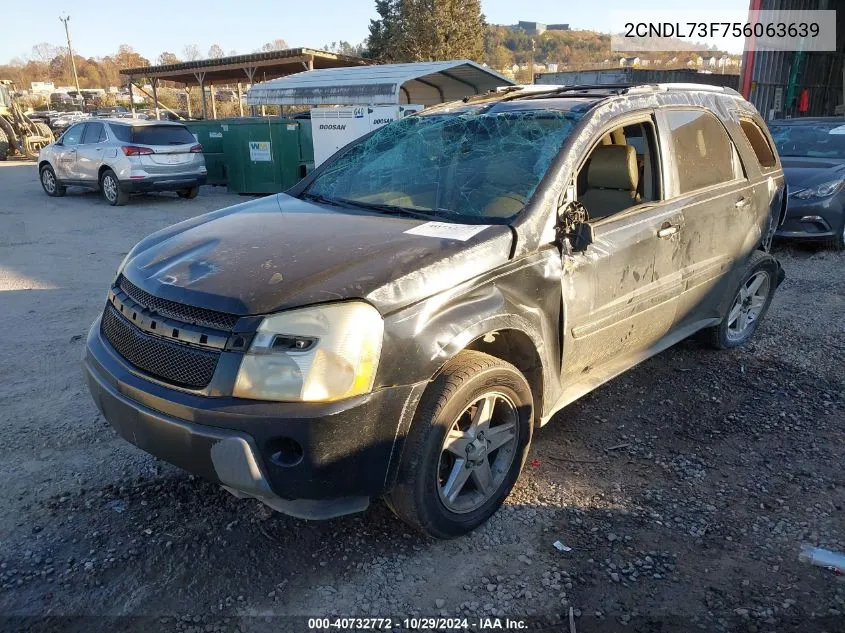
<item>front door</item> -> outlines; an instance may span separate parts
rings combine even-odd
[[[81,142],[86,123],[79,123],[70,127],[61,137],[61,144],[56,146],[56,154],[57,158],[55,168],[59,180],[68,181],[79,180],[77,163],[78,161],[78,149]]]
[[[99,169],[102,164],[106,135],[104,124],[99,122],[88,122],[82,138],[82,143],[78,146],[77,155],[77,173],[80,180],[92,183],[97,183],[99,176]]]
[[[574,389],[573,400],[627,368],[670,331],[675,320],[681,293],[681,271],[677,262],[681,235],[684,231],[683,216],[674,204],[658,203],[603,220],[594,226],[594,239],[584,252],[565,256],[563,280],[566,321],[564,335],[564,387]]]
[[[661,153],[653,117],[633,119],[601,135],[574,179],[575,195],[586,208],[592,229],[592,242],[582,251],[564,255],[563,270],[564,323],[563,342],[564,402],[570,402],[644,358],[671,330],[676,319],[681,293],[681,237],[685,229],[682,208],[673,200],[665,200]]]

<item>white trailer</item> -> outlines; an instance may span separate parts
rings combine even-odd
[[[314,163],[316,168],[341,148],[358,138],[393,121],[422,110],[423,105],[406,105],[358,106],[336,107],[319,107],[311,109],[311,120],[314,151]]]

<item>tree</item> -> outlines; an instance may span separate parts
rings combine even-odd
[[[213,59],[225,57],[225,53],[222,47],[217,44],[213,44],[208,51],[208,57]]]
[[[180,59],[173,53],[165,51],[160,54],[157,59],[157,65],[164,65],[175,64],[180,63]]]
[[[386,62],[405,62],[468,58],[480,62],[484,55],[483,41],[485,24],[479,0],[376,0],[376,9],[380,17],[376,20],[371,20],[368,44],[368,56]]]
[[[119,46],[117,54],[115,56],[115,61],[119,68],[123,69],[128,68],[136,68],[150,65],[149,60],[145,58],[138,53],[130,46],[123,44]]]
[[[194,61],[200,59],[201,55],[198,46],[194,44],[188,44],[183,49],[183,54],[184,58],[188,61]]]
[[[278,38],[270,42],[264,44],[261,48],[261,52],[266,52],[284,50],[288,48],[287,42],[283,39]]]
[[[66,53],[64,48],[56,45],[44,42],[32,46],[32,59],[39,62],[45,63],[49,63],[56,57]]]
[[[354,45],[342,39],[340,42],[333,42],[330,44],[326,44],[323,46],[323,50],[337,54],[354,57],[362,57],[365,49],[364,43]]]

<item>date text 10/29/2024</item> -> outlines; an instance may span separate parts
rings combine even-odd
[[[449,630],[462,631],[471,630],[475,631],[524,630],[528,629],[528,623],[524,620],[516,618],[498,617],[464,618],[426,617],[399,618],[357,617],[342,618],[334,617],[330,618],[309,618],[307,624],[310,631],[349,631],[366,630],[389,631],[399,630],[416,631],[440,631]]]

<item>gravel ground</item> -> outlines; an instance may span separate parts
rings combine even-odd
[[[573,404],[536,435],[527,467],[503,509],[482,529],[451,542],[434,542],[411,532],[379,501],[363,514],[326,522],[305,522],[275,514],[256,501],[235,499],[219,488],[158,461],[118,438],[97,412],[82,382],[79,361],[87,328],[100,310],[115,267],[136,240],[169,223],[244,200],[207,186],[193,202],[165,194],[139,197],[123,208],[108,207],[96,194],[72,191],[66,198],[50,199],[42,194],[32,163],[0,163],[0,309],[5,325],[0,352],[0,614],[1,630],[167,631],[306,630],[306,621],[280,619],[290,615],[479,616],[535,617],[532,626],[568,631],[570,606],[576,631],[845,631],[845,583],[827,571],[797,562],[801,542],[845,551],[842,466],[845,462],[843,372],[845,353],[845,256],[813,247],[780,247],[776,252],[788,275],[752,344],[736,351],[714,352],[693,341],[685,341]]]

